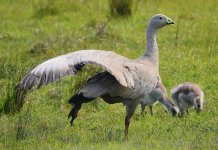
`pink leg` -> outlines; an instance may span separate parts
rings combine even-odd
[[[127,115],[125,118],[125,139],[129,138],[128,137],[128,130],[130,123],[130,117]]]
[[[134,113],[136,109],[137,105],[138,104],[133,104],[135,105],[128,105],[126,106],[126,110],[125,125],[125,131],[124,129],[125,135],[125,139],[128,139],[128,129],[130,124],[130,120]]]

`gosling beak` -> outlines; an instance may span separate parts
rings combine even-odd
[[[200,107],[196,107],[195,109],[198,115],[201,111],[201,108]]]
[[[166,18],[166,24],[170,25],[168,24],[174,24],[174,21],[172,19],[168,18]]]

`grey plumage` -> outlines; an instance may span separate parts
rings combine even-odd
[[[146,96],[141,102],[141,112],[143,115],[146,106],[149,106],[151,115],[153,115],[153,106],[157,101],[161,103],[161,104],[165,106],[168,112],[169,113],[174,116],[175,115],[179,112],[178,111],[177,107],[175,107],[175,106],[170,100],[167,94],[167,91],[165,87],[161,82],[162,81],[158,81],[157,85],[153,91],[152,91],[147,95]]]
[[[43,85],[55,81],[68,75],[73,75],[77,73],[84,65],[89,64],[97,65],[98,66],[105,70],[105,71],[91,78],[87,82],[84,86],[77,94],[70,98],[69,103],[74,104],[74,108],[70,112],[69,116],[72,116],[71,125],[73,121],[77,116],[79,110],[81,109],[82,103],[88,102],[92,100],[97,97],[102,97],[105,101],[109,103],[113,103],[122,102],[126,107],[125,130],[126,137],[128,133],[128,128],[130,123],[130,119],[134,113],[137,106],[144,97],[153,90],[154,90],[157,84],[157,78],[159,65],[158,58],[158,48],[156,40],[156,34],[157,30],[169,24],[175,23],[169,18],[164,15],[158,14],[151,18],[148,24],[146,36],[147,38],[147,46],[144,55],[135,60],[131,60],[120,55],[110,51],[90,50],[82,50],[74,52],[64,55],[53,58],[39,65],[28,73],[20,82],[17,87],[18,90],[28,89],[32,88],[36,83],[39,89]]]
[[[28,73],[21,81],[18,86],[19,91],[20,90],[27,89],[31,89],[33,85],[37,84],[39,89],[42,85],[52,82],[69,75],[73,75],[77,73],[85,64],[93,64],[101,67],[107,71],[111,74],[118,80],[120,84],[126,87],[130,87],[130,88],[134,86],[133,75],[130,71],[129,68],[133,68],[135,64],[128,59],[122,56],[110,51],[90,50],[81,50],[64,55],[53,58],[39,65]]]
[[[201,111],[203,108],[204,94],[202,90],[199,85],[198,85],[194,83],[189,82],[185,82],[176,86],[171,90],[171,94],[174,101],[177,107],[179,108],[180,114],[181,115],[183,116],[186,112],[187,113],[189,108],[194,107],[197,113]]]

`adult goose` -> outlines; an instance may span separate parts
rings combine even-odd
[[[147,46],[144,55],[143,55],[137,59],[133,60],[126,58],[112,51],[96,50],[82,50],[59,56],[46,61],[40,64],[29,72],[20,82],[17,87],[17,90],[31,89],[36,83],[39,89],[43,84],[47,84],[69,75],[75,75],[85,64],[92,64],[103,68],[105,71],[94,76],[88,80],[82,89],[80,89],[78,93],[68,101],[75,106],[69,113],[69,117],[72,117],[71,124],[77,116],[77,114],[83,103],[91,101],[97,97],[101,97],[105,101],[110,104],[117,103],[122,103],[126,106],[125,129],[125,135],[127,138],[128,132],[128,128],[130,123],[130,119],[133,115],[137,106],[143,98],[155,88],[157,84],[157,79],[159,63],[158,58],[158,47],[156,39],[156,32],[161,28],[167,25],[175,23],[171,19],[166,16],[161,14],[157,14],[151,18],[148,24],[146,33],[147,41]]]

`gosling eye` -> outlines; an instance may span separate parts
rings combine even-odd
[[[158,18],[161,20],[164,18],[160,17]]]

